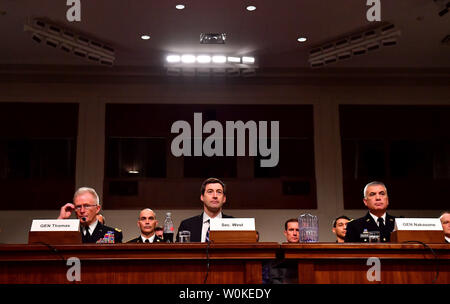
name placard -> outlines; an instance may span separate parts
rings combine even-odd
[[[395,226],[394,231],[442,231],[443,229],[440,220],[437,218],[395,218]]]
[[[30,231],[32,232],[43,231],[79,231],[80,220],[76,219],[51,219],[49,220],[33,220],[32,223]]]
[[[253,218],[213,218],[210,222],[210,230],[213,231],[254,231],[255,229],[255,219]]]

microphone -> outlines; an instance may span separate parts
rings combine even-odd
[[[82,217],[81,220],[84,222],[86,222],[87,218],[86,217]]]

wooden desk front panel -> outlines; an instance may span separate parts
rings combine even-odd
[[[137,244],[91,245],[70,245],[52,246],[55,250],[39,245],[0,245],[0,284],[25,284],[30,283],[57,284],[72,283],[67,280],[66,273],[72,265],[66,266],[66,260],[71,257],[78,257],[81,262],[81,283],[100,284],[129,283],[138,284],[147,283],[170,284],[203,284],[207,271],[206,244]],[[262,282],[262,260],[275,258],[275,251],[280,248],[278,243],[257,243],[253,244],[223,244],[211,245],[209,249],[210,266],[207,283],[214,284],[257,284]]]
[[[450,245],[440,244],[430,244],[438,259],[437,261],[431,251],[418,244],[335,244],[317,243],[315,244],[285,244],[281,246],[284,251],[286,259],[298,261],[299,283],[306,284],[427,284],[435,283],[450,284]],[[366,274],[374,266],[373,262],[367,265],[367,260],[372,257],[378,258],[380,262],[380,281],[369,281]]]

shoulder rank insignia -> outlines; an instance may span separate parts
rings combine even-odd
[[[115,229],[114,227],[115,231],[120,232],[123,230],[116,228]]]

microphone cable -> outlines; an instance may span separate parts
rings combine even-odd
[[[424,242],[418,241],[412,240],[414,241],[406,241],[402,243],[417,243],[422,245],[427,249],[429,249],[433,256],[435,261],[435,268],[436,266],[435,272],[435,276],[432,282],[432,284],[435,284],[438,278],[439,274],[439,261],[438,257],[432,248]]]
[[[211,242],[212,241],[208,240],[206,250],[206,262],[207,268],[206,273],[203,284],[206,284],[208,277],[210,269],[210,264],[209,249]]]

